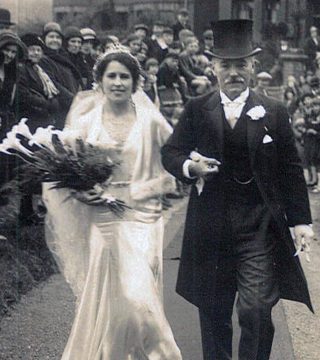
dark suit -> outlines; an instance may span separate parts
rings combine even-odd
[[[190,183],[195,182],[183,176],[183,164],[189,157],[190,152],[196,149],[202,155],[219,160],[221,164],[218,174],[205,184],[202,194],[198,195],[195,187],[192,188],[187,215],[177,287],[177,292],[200,309],[201,326],[207,337],[212,333],[219,347],[214,354],[208,353],[207,359],[231,359],[231,317],[235,291],[244,292],[249,271],[254,268],[255,279],[250,282],[248,289],[254,285],[263,286],[260,291],[242,298],[248,300],[237,304],[242,334],[239,353],[240,359],[248,359],[257,360],[268,359],[271,348],[273,333],[271,318],[271,309],[280,297],[302,302],[312,310],[307,284],[298,258],[293,256],[295,249],[288,226],[311,223],[308,197],[304,178],[287,113],[284,105],[251,91],[239,121],[244,127],[242,133],[245,143],[238,145],[246,151],[248,156],[238,157],[239,164],[235,168],[241,172],[242,166],[247,169],[245,175],[254,178],[250,187],[243,187],[235,183],[230,175],[233,166],[230,159],[236,154],[230,154],[226,137],[226,121],[219,93],[212,93],[191,100],[187,105],[184,113],[174,132],[162,150],[164,167],[181,181]],[[260,338],[253,345],[248,344],[253,336],[257,336],[258,328],[253,335],[244,332],[248,329],[247,321],[262,321],[261,325],[270,328],[270,338]],[[248,110],[261,105],[266,109],[266,116],[254,121],[246,114]],[[248,310],[245,306],[257,298],[260,302]],[[246,352],[248,348],[261,345],[263,349],[257,349],[255,353]],[[266,135],[272,138],[272,142],[262,143]],[[211,328],[210,320],[217,323],[216,329]],[[234,276],[235,271],[241,272],[241,278]],[[206,346],[211,343],[207,338]],[[267,274],[265,280],[260,278]],[[253,263],[250,258],[256,259]]]

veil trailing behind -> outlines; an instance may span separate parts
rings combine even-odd
[[[101,206],[88,206],[74,199],[66,200],[69,195],[69,190],[52,190],[48,184],[44,184],[43,197],[48,210],[46,221],[46,237],[48,245],[55,257],[62,272],[74,293],[77,300],[76,314],[71,333],[61,360],[181,360],[181,354],[174,340],[171,329],[165,317],[162,300],[162,264],[163,220],[161,214],[160,194],[170,190],[174,185],[174,179],[164,171],[161,164],[159,152],[161,147],[171,133],[172,129],[156,108],[142,91],[137,91],[132,98],[136,108],[137,120],[123,146],[120,170],[113,175],[115,181],[108,185],[108,190],[114,196],[126,202],[131,208],[120,218]],[[88,91],[77,95],[67,119],[67,127],[82,131],[82,135],[87,142],[106,144],[113,143],[112,134],[108,134],[102,125],[103,95],[98,91]],[[119,182],[125,186],[117,186]]]

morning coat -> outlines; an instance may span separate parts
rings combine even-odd
[[[189,158],[189,154],[194,150],[207,157],[215,158],[221,162],[220,170],[211,180],[206,182],[200,197],[194,185],[192,187],[187,214],[177,286],[177,292],[186,299],[198,307],[206,307],[212,305],[215,294],[215,284],[218,255],[228,236],[228,222],[224,213],[225,204],[224,161],[224,137],[223,133],[225,117],[219,91],[190,99],[174,132],[162,149],[162,159],[164,167],[178,179],[187,183],[196,183],[183,175],[183,163]],[[281,103],[251,91],[241,115],[246,117],[247,125],[247,136],[252,174],[263,199],[277,224],[277,238],[275,256],[275,263],[280,286],[280,294],[282,298],[303,302],[312,310],[310,298],[305,277],[301,266],[290,234],[289,226],[312,223],[307,190],[300,160],[298,156],[289,117],[285,108]],[[263,106],[267,114],[255,120],[249,117],[246,113],[255,106]],[[267,134],[271,141],[264,143],[263,139]]]

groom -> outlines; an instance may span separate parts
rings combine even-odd
[[[214,42],[213,57],[213,68],[219,84],[219,91],[190,100],[174,132],[162,150],[164,167],[181,181],[193,184],[188,209],[176,292],[199,308],[204,360],[219,360],[232,359],[232,315],[236,292],[238,296],[236,305],[241,331],[239,350],[239,360],[268,360],[270,355],[274,332],[271,314],[273,306],[282,298],[303,302],[312,310],[307,284],[288,228],[293,226],[297,247],[310,252],[310,242],[313,236],[308,198],[303,173],[297,153],[288,115],[284,106],[280,103],[250,90],[249,85],[254,69],[254,56],[262,50],[252,46],[252,22],[248,20],[224,20],[213,23]]]

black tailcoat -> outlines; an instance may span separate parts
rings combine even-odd
[[[225,117],[219,91],[190,100],[174,132],[162,150],[164,167],[172,174],[182,181],[191,183],[195,181],[183,177],[183,164],[189,157],[190,152],[194,150],[205,156],[218,159],[222,163],[219,173],[215,175],[211,181],[206,182],[202,194],[198,195],[196,188],[192,187],[188,208],[177,287],[177,292],[197,307],[206,307],[212,305],[215,294],[215,281],[218,256],[230,237],[230,228],[225,211],[225,184],[223,164],[224,125]],[[295,249],[288,226],[311,223],[311,217],[307,190],[287,111],[281,103],[251,91],[241,115],[246,117],[247,125],[247,138],[250,155],[251,170],[262,197],[277,224],[277,239],[275,260],[282,298],[303,302],[312,310],[310,298],[305,277],[298,258],[294,257]],[[263,106],[267,114],[257,120],[252,120],[246,113],[255,106]],[[267,134],[273,141],[266,143],[262,141]]]

